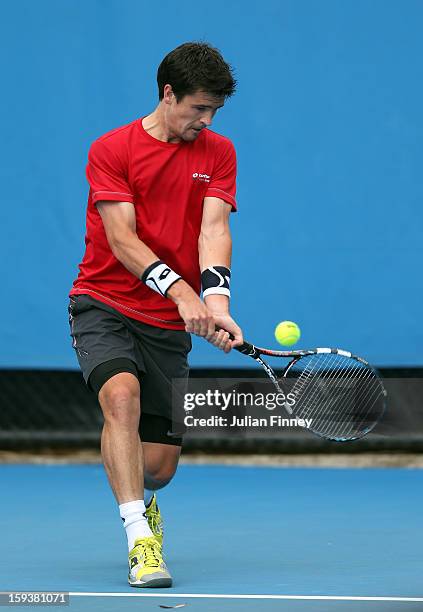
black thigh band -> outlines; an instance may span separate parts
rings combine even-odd
[[[96,394],[98,394],[102,386],[113,376],[119,373],[128,372],[133,374],[138,378],[138,371],[134,362],[127,358],[116,358],[107,361],[96,366],[89,376],[88,385]]]

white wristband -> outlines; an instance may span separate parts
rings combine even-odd
[[[168,290],[176,281],[183,278],[175,272],[168,266],[160,260],[158,260],[149,266],[144,272],[141,279],[147,286],[165,297]]]

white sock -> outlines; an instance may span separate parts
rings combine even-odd
[[[154,495],[155,491],[144,489],[144,502],[146,507],[148,507],[150,504]]]
[[[153,535],[149,527],[145,514],[145,505],[143,500],[137,500],[125,503],[119,505],[120,515],[124,522],[124,528],[125,528],[128,541],[128,550],[130,551],[134,546],[136,539],[152,536]]]

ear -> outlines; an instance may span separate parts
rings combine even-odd
[[[164,87],[163,94],[163,100],[165,104],[172,104],[174,97],[175,97],[172,88],[172,86],[168,84],[167,83]]]

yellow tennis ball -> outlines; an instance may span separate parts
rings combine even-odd
[[[299,339],[301,335],[300,329],[296,323],[291,321],[283,321],[276,326],[275,333],[275,338],[281,345],[288,346],[294,345]]]

